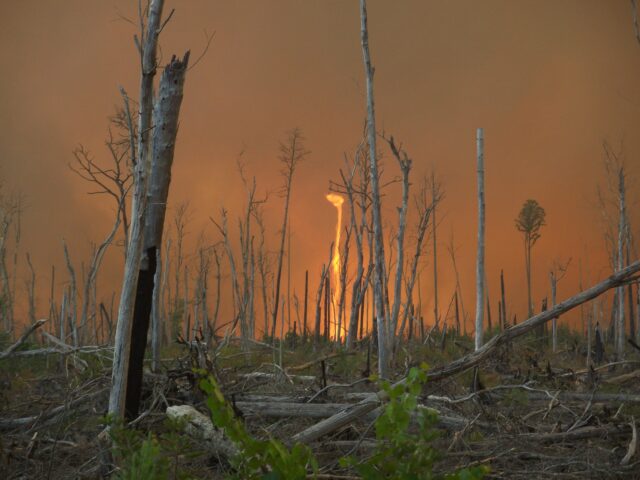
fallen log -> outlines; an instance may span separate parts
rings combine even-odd
[[[312,382],[316,381],[316,377],[307,375],[292,375],[281,373],[252,372],[240,375],[240,377],[247,379],[260,380],[274,380],[285,379],[296,380],[302,382]]]
[[[34,331],[46,323],[47,319],[40,319],[29,327],[17,341],[12,345],[2,352],[0,352],[0,360],[8,357],[14,353],[26,340]]]
[[[0,430],[7,430],[22,427],[32,426],[33,423],[38,422],[42,423],[54,420],[59,417],[63,417],[68,414],[77,414],[77,410],[80,405],[91,400],[93,400],[105,394],[108,390],[106,387],[89,394],[83,396],[71,401],[67,404],[60,406],[33,416],[11,419],[0,419]]]
[[[605,425],[603,426],[588,426],[565,432],[543,433],[529,433],[517,435],[517,438],[529,442],[533,441],[543,443],[554,443],[579,440],[597,437],[624,435],[628,434],[631,429],[630,425]]]
[[[303,403],[281,402],[256,402],[238,401],[234,404],[242,413],[244,417],[251,415],[257,415],[262,417],[285,418],[315,418],[319,419],[329,417],[349,408],[349,404],[325,403]],[[468,420],[462,417],[447,415],[443,415],[438,410],[421,405],[417,408],[423,408],[435,413],[438,415],[438,426],[443,429],[456,430],[464,427],[468,424]],[[382,412],[382,408],[378,408],[371,411],[363,417],[364,421],[371,422],[375,421]],[[480,424],[486,428],[490,428],[490,425],[484,424]]]
[[[167,417],[177,420],[185,421],[185,432],[196,440],[203,442],[209,452],[217,456],[222,459],[228,460],[238,454],[236,446],[227,438],[221,430],[215,428],[210,418],[189,405],[178,405],[174,406],[169,406],[166,410]]]
[[[340,352],[335,352],[313,360],[300,365],[284,368],[287,373],[295,371],[300,371],[311,367],[318,363],[334,358],[339,357],[350,355],[355,355],[356,352],[350,352],[338,351]]]
[[[622,384],[640,377],[640,369],[611,378],[603,378],[602,381],[603,383],[614,384]]]
[[[635,280],[634,275],[640,271],[640,261],[636,261],[625,268],[615,273],[603,281],[588,289],[557,304],[552,308],[542,312],[517,325],[511,326],[492,338],[482,347],[445,366],[430,371],[428,377],[430,381],[438,381],[469,369],[477,365],[489,357],[497,347],[508,344],[512,340],[529,332],[549,321],[598,296],[613,288],[619,287],[631,281]],[[378,391],[374,397],[365,399],[347,410],[338,413],[298,433],[291,438],[292,443],[309,443],[348,424],[354,420],[370,412],[389,398],[385,391]],[[407,379],[402,379],[396,385],[404,383]]]

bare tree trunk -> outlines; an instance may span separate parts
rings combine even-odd
[[[629,320],[629,335],[631,339],[635,339],[636,335],[636,327],[634,313],[633,284],[629,284],[628,287]],[[631,240],[631,236],[629,224],[628,225],[628,218],[626,222],[626,263],[627,265],[631,263],[630,248]]]
[[[161,336],[161,306],[162,286],[161,282],[164,277],[164,269],[161,256],[161,248],[156,249],[156,269],[153,282],[154,286],[152,297],[151,318],[151,355],[152,363],[151,368],[153,372],[157,372],[160,364]]]
[[[132,211],[123,282],[119,307],[112,373],[112,385],[109,402],[109,413],[116,419],[122,419],[125,414],[125,399],[127,395],[129,364],[132,341],[132,331],[136,293],[144,243],[143,233],[147,202],[147,182],[151,153],[149,142],[152,123],[153,91],[153,80],[155,76],[157,63],[156,58],[157,41],[160,31],[160,23],[164,0],[151,0],[148,12],[147,32],[142,32],[141,58],[142,74],[139,103],[138,136],[137,156],[134,163],[134,193],[132,201]],[[128,100],[124,106],[129,111]],[[155,264],[155,254],[152,259]]]
[[[216,301],[214,310],[212,323],[211,330],[211,334],[215,336],[215,335],[219,313],[220,302],[221,296],[221,269],[220,258],[218,252],[216,248],[214,248],[214,258],[216,265]]]
[[[182,322],[181,329],[184,328],[184,336],[185,340],[189,341],[191,339],[190,334],[190,322],[191,316],[189,310],[189,270],[188,265],[185,265],[183,272],[184,272],[184,277],[183,281],[184,285],[183,294],[183,301]]]
[[[637,335],[640,335],[640,287],[639,285],[636,289],[636,314],[637,316],[636,321],[637,326],[638,324]]]
[[[91,293],[95,286],[97,281],[97,277],[100,266],[106,251],[113,241],[121,223],[121,216],[117,212],[115,221],[111,231],[107,235],[97,250],[93,244],[94,250],[85,281],[84,288],[81,311],[80,322],[81,328],[85,328],[88,323],[90,314],[91,302]],[[120,201],[125,201],[124,196]]]
[[[592,361],[592,341],[593,321],[597,321],[597,303],[598,301],[594,299],[592,303],[592,314],[588,317],[587,338],[587,369],[591,365]]]
[[[181,203],[177,208],[174,217],[174,224],[176,231],[176,252],[175,257],[176,261],[174,282],[175,281],[171,329],[173,329],[172,336],[176,337],[181,334],[184,321],[186,317],[185,313],[188,306],[181,297],[181,290],[180,286],[185,276],[183,269],[184,257],[184,250],[183,246],[189,205],[188,203]]]
[[[49,329],[49,333],[55,336],[55,326],[57,318],[56,319],[57,315],[55,303],[55,265],[52,265],[51,273],[50,286],[49,311],[50,325]]]
[[[584,304],[580,306],[581,329],[580,334],[581,335],[585,335],[585,308]],[[583,287],[583,281],[582,262],[583,261],[579,260],[579,290],[582,291]]]
[[[465,337],[467,333],[466,328],[466,323],[467,317],[466,312],[464,306],[463,296],[461,290],[461,286],[459,278],[459,272],[457,268],[457,263],[455,257],[455,250],[453,240],[453,238],[451,238],[448,248],[449,253],[453,264],[456,281],[456,290],[458,293],[458,298],[460,302],[460,308],[462,316],[463,330],[463,334]]]
[[[20,250],[21,232],[22,208],[20,196],[15,200],[14,213],[15,217],[13,221],[14,227],[14,250],[12,270],[12,286],[10,289],[11,300],[10,301],[10,313],[12,324],[12,328],[16,329],[15,320],[15,312],[17,289],[17,283],[18,261]]]
[[[154,292],[158,253],[162,246],[162,239],[175,145],[178,129],[178,119],[183,96],[183,88],[189,57],[188,50],[181,61],[174,56],[164,69],[160,81],[158,95],[153,114],[152,162],[148,182],[148,204],[145,209],[144,219],[143,250],[137,282],[131,339],[130,358],[127,381],[125,410],[128,420],[134,419],[138,414],[142,384],[143,361],[146,348]]]
[[[153,79],[156,69],[156,45],[163,0],[154,0],[151,4],[149,14],[149,29],[143,53],[143,69],[140,101],[138,157],[135,166],[134,195],[133,199],[129,241],[118,313],[115,341],[114,359],[112,371],[112,385],[109,403],[109,413],[116,419],[122,419],[125,415],[125,400],[128,394],[128,373],[130,369],[130,359],[136,290],[142,258],[144,221],[147,201],[147,185],[149,146],[149,136],[151,124],[151,111],[153,95]],[[150,257],[155,265],[155,255]],[[126,417],[132,416],[130,411]]]
[[[373,69],[369,49],[366,0],[360,0],[361,28],[361,41],[365,71],[367,106],[367,130],[369,147],[371,192],[372,196],[372,215],[375,271],[374,278],[374,299],[375,303],[378,340],[378,372],[381,378],[388,378],[389,369],[390,331],[389,320],[385,306],[386,279],[384,245],[379,182],[378,163],[376,148],[376,130],[373,85]]]
[[[353,280],[352,289],[350,317],[347,329],[346,348],[351,350],[358,336],[358,331],[362,336],[362,318],[364,314],[362,306],[369,281],[371,262],[369,267],[366,279],[364,277],[364,258],[363,237],[367,224],[367,217],[368,201],[367,196],[368,182],[366,172],[366,160],[362,159],[363,151],[361,145],[356,152],[353,168],[348,178],[341,170],[341,176],[349,202],[351,231],[353,231],[356,245],[356,274]],[[359,226],[356,214],[356,204],[353,180],[357,169],[361,171],[360,202],[361,217]],[[359,316],[361,325],[358,330]]]
[[[229,237],[228,228],[228,218],[227,211],[223,208],[221,212],[222,221],[221,225],[214,223],[223,237],[224,244],[231,271],[231,276],[233,297],[235,300],[235,305],[238,309],[236,317],[242,323],[245,313],[245,311],[243,298],[240,292],[237,269],[232,247]],[[234,318],[234,326],[236,320]]]
[[[352,226],[346,230],[346,236],[344,244],[344,254],[342,260],[342,264],[340,268],[340,275],[338,315],[336,334],[336,341],[340,344],[342,343],[343,321],[343,309],[345,305],[346,298],[347,276],[350,236],[351,238]]]
[[[552,304],[552,308],[556,306],[557,283],[557,278],[555,272],[551,272],[550,275],[551,290]],[[553,353],[557,353],[557,320],[559,319],[555,316],[552,320],[552,349]]]
[[[483,344],[484,284],[485,276],[484,256],[485,245],[485,210],[484,187],[484,159],[483,128],[477,128],[477,178],[478,192],[478,238],[477,253],[476,276],[476,309],[475,332],[475,349],[478,350]]]
[[[625,177],[624,167],[620,167],[618,172],[619,180],[618,188],[619,202],[619,213],[620,217],[619,222],[617,260],[617,271],[623,270],[624,265],[624,260],[623,256],[624,248],[624,244],[626,237],[626,220]],[[624,298],[625,294],[623,285],[617,289],[618,313],[616,327],[616,352],[620,360],[624,358],[625,342],[625,311]]]
[[[0,205],[0,271],[2,283],[2,290],[0,298],[0,306],[3,322],[4,330],[11,335],[14,329],[13,318],[13,296],[11,282],[6,260],[7,254],[7,241],[10,227],[12,223],[15,211],[15,206],[8,202],[3,201]]]
[[[260,241],[258,249],[258,256],[257,261],[261,285],[261,292],[263,308],[264,336],[268,336],[269,332],[269,299],[267,293],[268,271],[267,257],[265,250],[265,228],[261,210],[256,210],[256,220],[260,229]]]
[[[273,337],[275,337],[275,327],[278,316],[281,277],[288,221],[289,204],[291,196],[292,180],[296,167],[308,152],[304,150],[302,134],[297,128],[290,132],[288,146],[281,145],[281,153],[280,160],[284,164],[285,186],[285,202],[284,215],[281,233],[280,244],[278,256],[278,265],[275,280],[275,285],[274,308],[272,318],[272,327]]]
[[[308,308],[308,270],[305,270],[305,282],[304,299],[303,322],[303,342],[306,343],[307,335],[307,330]]]
[[[502,312],[501,323],[501,329],[506,328],[507,320],[507,313],[505,293],[504,278],[503,270],[501,269],[500,277],[501,295]]]
[[[423,185],[422,190],[415,200],[418,207],[419,219],[416,233],[417,237],[415,251],[410,268],[410,276],[406,285],[406,299],[404,313],[399,335],[402,338],[409,311],[409,303],[413,297],[413,291],[418,271],[419,260],[422,254],[423,243],[431,216],[435,208],[436,203],[440,200],[441,196],[439,188],[432,180],[432,188],[436,189],[435,193],[432,191],[431,200],[431,204],[428,203],[427,196],[427,188],[426,181]]]
[[[321,304],[323,296],[322,294],[324,289],[326,276],[328,272],[329,268],[323,264],[321,273],[320,280],[316,296],[316,310],[315,315],[314,338],[314,343],[317,347],[320,341],[321,331],[321,310],[322,312]]]
[[[432,204],[433,208],[432,215],[432,230],[433,266],[434,288],[434,322],[437,324],[439,320],[438,301],[438,286],[437,263],[437,241],[436,232],[437,228],[436,211],[436,192],[435,175],[432,170],[431,176]],[[457,333],[460,334],[459,323],[457,325]]]
[[[398,255],[394,287],[394,299],[390,319],[390,326],[389,328],[391,337],[390,341],[394,340],[398,331],[398,319],[401,303],[402,305],[402,286],[404,263],[404,241],[409,194],[409,178],[412,162],[404,151],[397,148],[392,136],[388,142],[391,149],[399,164],[402,175],[402,202],[399,211],[399,222],[397,239],[397,245]],[[403,319],[403,327],[406,320],[406,314]],[[399,337],[402,338],[402,332]]]
[[[158,311],[163,324],[158,323],[158,327],[163,340],[161,340],[159,347],[164,343],[166,345],[170,343],[172,334],[172,328],[169,313],[170,312],[169,308],[171,301],[171,297],[169,277],[171,266],[171,260],[170,255],[172,242],[170,237],[166,239],[165,246],[164,261],[161,262],[161,269],[162,273],[161,284],[161,294],[159,297]]]
[[[27,283],[28,291],[28,303],[29,307],[28,311],[29,321],[32,326],[36,321],[35,291],[36,287],[36,275],[31,260],[30,255],[27,251],[26,258],[27,264],[29,268],[30,273],[30,277]]]
[[[327,264],[322,266],[322,268],[319,285],[317,292],[316,299],[315,327],[314,338],[314,342],[316,346],[320,343],[321,327],[321,310],[322,294],[325,287],[328,276],[333,255],[333,242],[330,247],[329,260]]]
[[[79,347],[79,341],[77,327],[77,293],[76,274],[71,262],[66,243],[63,238],[63,246],[66,263],[70,278],[69,305],[70,314],[69,319],[71,330],[70,334],[74,335],[73,336],[74,347]],[[66,342],[66,338],[61,338],[62,342]]]
[[[292,261],[291,252],[291,226],[292,222],[290,221],[288,226],[287,245],[287,292],[286,303],[287,309],[288,329],[289,333],[291,330],[291,265]]]
[[[457,333],[458,337],[461,334],[460,325],[459,309],[458,300],[458,293],[457,288],[454,293],[455,297],[455,313],[456,325]]]

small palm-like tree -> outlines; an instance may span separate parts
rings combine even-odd
[[[525,201],[519,214],[515,221],[516,228],[524,234],[525,259],[527,282],[528,304],[528,317],[533,316],[533,307],[531,289],[531,251],[533,246],[541,236],[540,231],[541,227],[546,225],[545,220],[546,214],[544,209],[540,206],[536,200],[529,199]]]

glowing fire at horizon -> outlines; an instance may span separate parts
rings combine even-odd
[[[333,193],[326,194],[326,198],[337,210],[337,215],[336,232],[332,260],[332,278],[333,292],[331,301],[334,313],[338,307],[338,303],[340,288],[340,271],[341,267],[339,246],[340,247],[341,228],[342,218],[342,206],[344,202],[344,199],[341,195]],[[335,339],[339,334],[342,338],[342,332],[337,332],[337,325],[334,325],[331,329]]]

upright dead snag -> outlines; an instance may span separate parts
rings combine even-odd
[[[284,189],[285,198],[284,215],[278,257],[277,273],[275,279],[275,289],[272,318],[272,338],[275,338],[275,328],[278,314],[282,268],[287,232],[289,205],[291,194],[292,180],[297,166],[309,152],[305,150],[303,143],[304,139],[300,130],[296,128],[290,132],[288,144],[281,144],[280,149],[281,153],[279,158],[283,165],[282,174],[285,180]]]
[[[478,230],[477,253],[476,278],[476,308],[475,331],[475,349],[477,350],[483,345],[483,324],[484,304],[485,270],[484,260],[485,240],[485,208],[484,185],[484,148],[483,129],[478,127],[476,140],[477,144],[477,173],[478,195]]]
[[[174,56],[164,70],[160,81],[158,94],[153,113],[153,132],[152,161],[148,187],[148,203],[145,216],[144,246],[138,279],[132,330],[131,355],[129,364],[125,410],[128,418],[133,420],[138,412],[141,392],[143,363],[151,312],[158,253],[162,246],[162,237],[177,133],[180,107],[182,102],[184,81],[189,59],[188,51],[181,60]]]
[[[152,120],[153,94],[153,81],[156,73],[157,63],[156,54],[164,0],[152,0],[149,6],[148,13],[147,29],[141,33],[142,37],[138,43],[141,59],[142,74],[140,91],[137,148],[137,157],[133,157],[134,177],[134,191],[131,207],[132,211],[128,245],[119,307],[114,349],[114,357],[112,369],[112,385],[109,402],[109,413],[116,419],[124,417],[125,411],[125,400],[130,357],[132,329],[136,299],[136,293],[144,243],[144,224],[147,201],[147,181],[151,151],[149,143]],[[125,94],[125,107],[129,112],[128,99]]]
[[[388,310],[385,306],[387,276],[386,271],[380,195],[378,161],[376,149],[376,134],[375,111],[373,88],[373,78],[374,70],[372,66],[369,48],[366,0],[360,0],[361,28],[361,42],[365,72],[367,107],[367,131],[369,147],[370,175],[372,202],[372,213],[375,273],[373,282],[378,341],[378,369],[380,376],[384,378],[388,377],[390,341]]]

